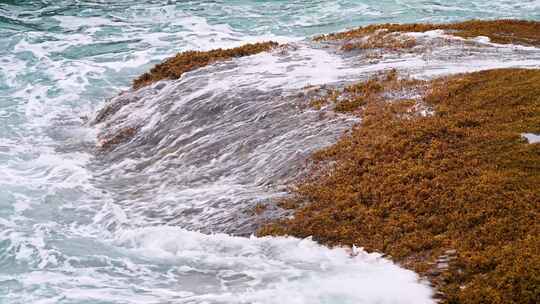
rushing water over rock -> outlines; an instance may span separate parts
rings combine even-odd
[[[286,89],[288,86],[316,79],[308,65],[318,63],[322,68],[321,57],[327,56],[329,66],[339,61],[317,49],[308,57],[305,50],[293,54],[277,52],[215,65],[189,73],[177,81],[165,81],[135,92],[129,91],[113,99],[95,118],[101,130],[98,136],[103,146],[97,158],[105,169],[98,175],[108,177],[102,183],[104,188],[115,194],[115,202],[124,206],[131,223],[171,224],[207,232],[218,231],[240,234],[252,234],[256,223],[246,214],[258,203],[264,203],[300,171],[303,161],[316,149],[334,142],[340,134],[354,122],[355,118],[310,109],[306,99],[299,90]],[[121,144],[109,147],[108,141],[124,130],[133,130],[134,135],[122,140]],[[280,64],[284,66],[284,72],[273,73],[269,70]]]
[[[338,83],[360,78],[392,67],[423,77],[492,67],[521,66],[539,66],[540,52],[537,48],[516,47],[470,42],[448,36],[436,31],[425,34],[413,34],[419,41],[418,47],[405,53],[386,54],[374,62],[361,52],[344,58],[330,50],[322,50],[308,42],[294,43],[272,52],[217,64],[188,73],[176,81],[162,81],[144,89],[127,91],[112,99],[96,115],[91,123],[99,128],[98,144],[100,152],[95,160],[96,179],[100,189],[105,189],[125,213],[126,219],[131,225],[166,224],[208,232],[225,232],[244,235],[252,233],[258,222],[249,212],[258,204],[271,204],[271,199],[282,192],[287,183],[300,173],[305,159],[314,151],[333,142],[355,122],[354,118],[336,114],[328,110],[316,111],[309,106],[309,90],[301,88],[307,84]]]
[[[249,212],[259,203],[267,203],[284,194],[284,186],[300,173],[304,161],[313,150],[331,143],[356,120],[327,111],[309,109],[307,85],[337,85],[394,67],[421,77],[501,66],[539,67],[539,49],[494,45],[482,40],[463,48],[459,41],[424,52],[391,54],[375,59],[356,53],[344,56],[335,50],[300,39],[307,35],[318,34],[361,24],[388,21],[443,21],[485,16],[538,18],[538,1],[530,1],[525,5],[500,1],[458,1],[451,6],[430,1],[296,1],[168,1],[165,6],[161,1],[35,1],[19,4],[12,0],[0,3],[0,237],[0,303],[430,303],[431,290],[411,272],[397,267],[376,254],[321,247],[308,239],[233,237],[252,233],[259,220],[282,214],[274,207],[262,218]],[[126,90],[130,81],[154,63],[181,50],[236,46],[245,42],[270,39],[291,43],[288,48],[221,63],[188,73],[179,80],[161,82],[137,91]],[[134,130],[116,145],[106,146],[107,140],[125,128]],[[102,108],[112,107],[106,115],[99,115]],[[509,15],[500,13],[511,7]]]

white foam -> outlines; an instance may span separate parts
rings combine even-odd
[[[92,17],[86,16],[82,17],[76,16],[54,16],[53,18],[59,21],[61,26],[69,30],[76,30],[82,26],[91,26],[95,27],[107,25],[111,25],[111,21],[109,19],[102,17]],[[118,22],[115,23],[118,25]]]
[[[491,39],[489,37],[483,36],[478,36],[472,39],[472,40],[477,42],[486,44],[491,42]]]
[[[143,255],[150,259],[165,260],[172,267],[178,267],[186,272],[186,263],[211,272],[218,270],[217,275],[228,277],[247,277],[251,284],[251,288],[240,290],[231,287],[206,293],[188,297],[190,301],[222,301],[228,303],[387,303],[433,303],[431,289],[419,280],[415,273],[399,267],[377,254],[369,254],[360,249],[351,257],[351,252],[342,248],[328,249],[308,239],[303,240],[283,237],[243,238],[221,234],[207,235],[174,227],[153,227],[123,231],[118,234],[115,243],[131,248],[138,255]],[[181,299],[177,303],[185,303]]]
[[[522,136],[523,138],[527,139],[527,141],[531,144],[540,143],[540,134],[528,133],[523,133]]]

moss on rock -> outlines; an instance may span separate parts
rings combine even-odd
[[[385,252],[395,260],[429,278],[442,294],[444,303],[537,303],[540,298],[540,177],[540,144],[530,144],[520,136],[524,132],[540,134],[540,70],[514,69],[498,69],[435,79],[429,82],[420,102],[435,110],[428,116],[411,110],[418,102],[404,99],[398,102],[384,94],[372,95],[361,105],[363,121],[335,144],[314,154],[310,175],[295,186],[284,204],[294,209],[294,216],[260,228],[259,235],[293,235],[299,237],[313,236],[315,240],[328,245],[360,245],[371,251]],[[379,79],[379,83],[383,88],[386,81]],[[359,84],[360,91],[367,86]]]

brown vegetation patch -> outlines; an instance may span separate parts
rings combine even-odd
[[[372,34],[367,36],[362,40],[353,42],[349,42],[345,44],[341,47],[342,50],[347,51],[358,49],[368,50],[369,49],[383,49],[386,51],[395,51],[407,49],[411,49],[417,45],[417,40],[413,37],[409,37],[405,35],[401,35],[398,33],[389,33],[383,29]]]
[[[486,36],[490,38],[492,42],[504,44],[518,44],[534,46],[540,46],[540,22],[536,21],[514,20],[494,20],[492,21],[476,20],[446,24],[386,24],[370,25],[344,32],[331,34],[320,36],[315,38],[316,41],[334,40],[351,40],[361,38],[372,37],[372,48],[383,47],[386,45],[400,47],[400,40],[392,42],[391,36],[382,35],[384,34],[402,32],[424,32],[434,30],[444,30],[456,36],[467,38],[482,36]],[[365,48],[370,46],[367,40],[359,44]],[[402,44],[405,48],[413,45],[413,41]],[[353,48],[349,47],[345,47],[346,50]]]
[[[500,69],[442,78],[432,81],[422,101],[434,109],[434,114],[426,116],[410,114],[411,102],[386,102],[378,98],[370,99],[363,107],[363,121],[335,144],[314,154],[311,173],[306,179],[298,183],[283,205],[295,209],[293,217],[260,228],[260,235],[293,235],[299,237],[313,236],[315,240],[328,245],[360,245],[371,251],[384,252],[395,260],[429,278],[443,295],[441,300],[446,303],[538,303],[540,296],[540,156],[540,144],[529,144],[519,135],[525,132],[540,133],[540,70]]]
[[[97,147],[101,150],[109,150],[121,143],[125,142],[129,140],[135,136],[137,132],[137,128],[131,127],[126,127],[119,130],[110,136],[106,136],[100,139]]]
[[[137,89],[163,79],[178,79],[185,73],[208,65],[218,61],[222,61],[234,58],[252,55],[266,51],[278,46],[277,42],[270,41],[261,43],[249,44],[230,49],[218,49],[207,51],[188,51],[180,53],[173,57],[168,59],[152,68],[150,71],[142,75],[133,82],[133,88]]]
[[[346,86],[342,89],[335,88],[328,91],[320,97],[313,99],[310,103],[312,107],[319,109],[326,105],[332,105],[334,111],[342,113],[356,113],[360,114],[370,100],[372,103],[374,100],[401,101],[413,99],[411,95],[418,96],[427,89],[427,82],[419,80],[407,78],[398,78],[397,70],[393,69],[372,77],[365,81]]]
[[[261,215],[268,209],[268,205],[264,203],[257,203],[255,206],[250,208],[246,210],[246,214],[247,213],[253,216],[257,215],[257,216]]]

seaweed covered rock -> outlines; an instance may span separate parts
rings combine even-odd
[[[136,90],[161,80],[168,79],[178,79],[185,73],[217,62],[239,57],[252,55],[266,51],[278,46],[277,42],[271,41],[251,44],[246,44],[242,46],[230,49],[216,49],[208,51],[188,51],[180,53],[156,65],[148,72],[143,74],[133,81],[133,90],[124,91],[104,105],[97,113],[95,117],[91,122],[93,125],[105,122],[113,116],[122,108],[128,105],[137,103],[144,95],[139,94]],[[108,151],[115,148],[119,144],[123,143],[133,138],[138,132],[140,126],[132,125],[128,125],[112,129],[99,135],[99,141],[97,146],[100,151]]]
[[[293,209],[294,216],[262,227],[260,235],[292,235],[300,237],[310,236],[327,245],[356,245],[387,254],[395,260],[429,278],[439,290],[444,303],[538,303],[540,294],[540,143],[530,143],[522,137],[523,133],[540,134],[540,70],[514,69],[498,69],[440,78],[427,82],[419,99],[394,98],[383,88],[396,80],[379,79],[377,94],[365,94],[366,83],[358,84],[359,92],[351,97],[364,95],[367,99],[348,108],[349,112],[361,111],[363,120],[337,143],[314,154],[310,174],[293,188],[291,196],[282,202],[282,206]],[[351,89],[336,93],[344,98],[334,97],[330,102],[350,99]],[[419,104],[434,110],[428,114],[416,110]]]
[[[529,46],[540,46],[540,22],[536,21],[516,20],[472,20],[458,23],[438,24],[419,23],[411,24],[384,24],[370,25],[344,32],[330,34],[316,37],[315,41],[346,41],[342,48],[346,51],[357,49],[384,48],[389,49],[405,49],[414,47],[416,43],[414,38],[400,36],[399,33],[420,32],[424,32],[436,30],[442,30],[449,34],[464,38],[469,38],[481,36],[489,37],[493,43],[508,44],[517,44]]]
[[[180,78],[182,74],[192,70],[206,66],[215,62],[240,57],[252,55],[266,51],[278,46],[277,42],[270,41],[251,44],[246,44],[242,46],[230,49],[216,49],[208,51],[188,51],[180,53],[175,56],[168,59],[154,67],[148,72],[135,79],[133,83],[133,88],[136,89],[143,87],[157,81],[165,79],[176,79]]]

